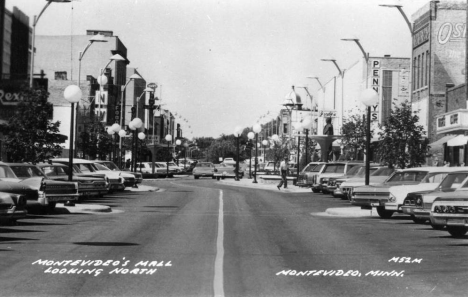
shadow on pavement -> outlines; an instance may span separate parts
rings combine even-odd
[[[94,246],[137,246],[140,245],[135,243],[117,242],[74,242],[73,244],[77,245]]]

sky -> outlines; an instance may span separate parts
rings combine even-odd
[[[155,82],[160,86],[158,95],[173,113],[177,113],[186,137],[218,137],[223,134],[233,134],[236,126],[251,127],[263,115],[276,116],[286,96],[291,90],[291,86],[307,86],[314,97],[319,87],[318,82],[305,77],[318,76],[323,84],[339,72],[332,63],[320,60],[326,58],[335,58],[340,68],[345,69],[363,56],[356,43],[340,41],[341,38],[357,37],[364,48],[372,56],[411,57],[411,36],[406,23],[397,9],[380,7],[379,4],[400,4],[408,17],[430,1],[423,0],[378,1],[374,0],[153,0],[76,0],[70,3],[52,3],[37,22],[36,35],[85,35],[87,29],[112,30],[126,46],[130,67],[137,68],[147,82]],[[30,24],[47,2],[43,0],[6,0],[6,9],[16,6],[30,17]],[[303,88],[295,88],[307,107],[311,105],[310,101]]]

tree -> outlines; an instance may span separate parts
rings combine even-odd
[[[425,159],[430,149],[427,138],[422,138],[426,133],[423,126],[417,124],[419,119],[417,115],[418,111],[412,111],[410,103],[406,101],[399,106],[393,103],[394,107],[391,111],[390,116],[386,119],[381,128],[383,132],[379,132],[380,140],[378,151],[381,158],[389,167],[398,166],[399,168],[414,167],[418,167],[425,163]]]
[[[96,116],[91,118],[90,122],[86,124],[85,131],[79,134],[80,140],[78,146],[83,152],[85,156],[87,156],[93,159],[99,158],[100,159],[105,160],[107,155],[113,150],[113,142],[111,136],[106,132],[104,124]]]
[[[218,162],[220,157],[224,158],[229,157],[236,157],[236,147],[233,143],[232,140],[217,140],[212,143],[206,150],[208,155],[209,161],[214,163]]]
[[[352,115],[344,121],[342,128],[342,133],[343,137],[342,140],[342,144],[345,150],[345,155],[342,157],[346,160],[351,160],[349,159],[358,160],[358,150],[365,147],[366,139],[366,123],[360,115]]]
[[[275,167],[279,165],[281,161],[282,160],[290,155],[289,144],[289,139],[286,137],[280,137],[278,141],[273,141],[270,145],[270,149],[266,151],[268,152],[266,154],[266,158],[275,162]]]
[[[51,103],[47,102],[48,98],[48,92],[42,89],[26,89],[20,93],[20,99],[15,114],[9,120],[6,129],[7,133],[5,141],[5,145],[9,159],[13,162],[30,162],[35,163],[47,161],[49,159],[61,155],[63,149],[59,144],[64,139],[59,133],[60,121],[52,122],[53,106]]]

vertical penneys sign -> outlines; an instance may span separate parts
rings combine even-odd
[[[381,61],[379,60],[371,60],[371,69],[372,73],[371,77],[372,87],[379,95],[380,98],[380,90],[379,92],[380,86],[380,73]],[[371,107],[371,121],[379,121],[379,105],[375,105]]]

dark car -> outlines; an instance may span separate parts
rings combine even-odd
[[[109,192],[109,184],[105,177],[86,177],[77,175],[77,168],[75,167],[72,177],[72,181],[78,183],[78,192],[80,196],[101,196]],[[55,163],[55,164],[42,163],[36,165],[41,168],[45,175],[50,179],[58,181],[68,181],[69,175],[69,165]]]
[[[9,223],[14,222],[19,219],[25,218],[27,214],[26,205],[26,197],[22,195],[2,192],[0,192],[0,223],[4,224],[5,223]]]
[[[40,168],[33,164],[19,163],[1,163],[0,166],[7,167],[12,170],[16,178],[10,178],[11,182],[15,179],[25,185],[28,185],[35,189],[36,189],[45,194],[45,198],[42,204],[50,209],[54,209],[57,202],[77,201],[79,196],[78,191],[78,185],[76,182],[60,181],[55,181],[47,177]],[[30,200],[28,195],[28,197],[28,203]]]

